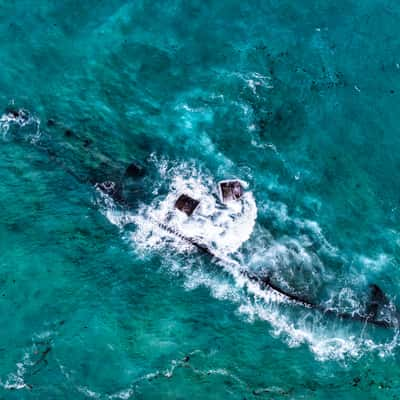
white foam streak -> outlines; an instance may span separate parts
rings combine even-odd
[[[0,379],[0,385],[4,388],[10,390],[18,390],[30,387],[24,382],[24,377],[26,370],[26,365],[32,365],[28,354],[25,354],[22,362],[15,363],[17,368],[16,371],[17,372],[9,373],[4,384]]]
[[[11,390],[30,389],[32,388],[30,384],[25,381],[25,374],[29,377],[32,373],[32,368],[40,368],[40,363],[44,360],[37,356],[40,352],[39,346],[44,343],[47,346],[49,342],[52,332],[48,331],[45,331],[38,334],[35,334],[32,339],[34,343],[25,351],[21,360],[16,363],[16,372],[10,372],[4,380],[0,378],[0,385],[5,389]],[[35,344],[38,339],[40,344]]]
[[[88,388],[82,386],[78,386],[77,389],[78,391],[87,397],[92,398],[99,399],[101,398],[101,394],[88,389]]]

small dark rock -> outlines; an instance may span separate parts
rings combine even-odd
[[[265,119],[261,119],[259,122],[260,129],[265,130],[268,124],[268,123]]]
[[[392,88],[390,91],[391,94],[394,94],[395,92]]]
[[[199,201],[194,199],[187,195],[183,194],[181,195],[180,195],[175,204],[175,208],[185,213],[186,215],[191,216],[194,211],[200,203]]]
[[[19,118],[25,121],[28,120],[29,116],[29,113],[26,111],[22,109],[17,109],[13,107],[7,107],[5,111],[6,111],[7,114],[12,116],[14,118]]]
[[[73,131],[69,129],[67,129],[64,134],[66,137],[72,137],[73,135]]]
[[[89,146],[93,143],[91,139],[85,139],[83,145],[84,147],[88,147]]]
[[[282,112],[278,110],[275,115],[275,117],[276,121],[281,122],[282,122],[284,118]]]
[[[49,127],[55,126],[56,122],[52,119],[48,119],[47,124],[48,128]]]
[[[134,178],[143,176],[144,174],[144,169],[140,166],[135,163],[131,162],[133,163],[129,164],[125,171],[125,176]]]
[[[361,379],[360,377],[355,377],[353,380],[353,386],[356,386],[360,383]]]
[[[187,362],[191,359],[190,358],[188,355],[183,358],[183,362]]]
[[[318,90],[318,85],[316,81],[314,80],[313,79],[310,86],[310,90]]]

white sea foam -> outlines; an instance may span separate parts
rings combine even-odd
[[[305,344],[319,361],[331,359],[345,361],[349,358],[358,358],[371,351],[387,357],[398,344],[398,331],[387,335],[385,340],[376,341],[363,324],[348,324],[322,315],[310,309],[296,306],[283,296],[271,290],[262,290],[258,284],[249,281],[239,270],[247,268],[261,268],[270,272],[275,271],[280,284],[290,286],[293,282],[315,294],[323,284],[334,281],[336,275],[326,267],[321,257],[331,257],[344,263],[349,262],[325,237],[319,225],[314,221],[291,216],[285,204],[266,200],[261,205],[263,213],[279,226],[290,225],[293,235],[274,238],[265,227],[257,226],[257,233],[251,236],[255,226],[257,210],[252,192],[247,192],[242,201],[226,207],[218,204],[214,178],[209,173],[200,171],[187,162],[180,165],[172,164],[165,160],[154,160],[159,169],[160,180],[167,184],[168,192],[162,196],[160,186],[154,190],[155,198],[150,205],[143,204],[135,213],[124,212],[111,205],[103,207],[103,212],[111,222],[123,229],[128,222],[136,225],[136,231],[125,233],[133,243],[136,250],[144,254],[157,250],[163,252],[163,265],[172,273],[181,272],[185,277],[185,288],[190,291],[200,286],[206,286],[216,299],[227,300],[237,305],[238,315],[250,322],[259,319],[268,321],[271,334],[284,340],[291,348]],[[185,258],[185,263],[179,263],[175,253],[193,250],[190,245],[158,226],[158,222],[164,223],[176,230],[206,245],[225,260],[219,263],[225,273],[212,273],[201,267],[202,260],[197,257]],[[361,311],[361,303],[355,291],[346,287],[326,299],[324,305],[332,308],[339,307],[343,311]],[[182,192],[202,201],[199,207],[190,218],[173,208],[175,200]],[[383,266],[387,260],[383,255],[374,262],[363,259],[373,269]],[[230,258],[233,252],[236,261]]]
[[[127,388],[129,389],[122,390],[119,392],[112,395],[108,396],[109,399],[117,399],[126,400],[130,398],[134,395],[134,392],[132,388]]]
[[[363,255],[359,256],[359,260],[362,264],[364,267],[373,272],[381,272],[389,265],[394,261],[386,254],[379,254],[376,258],[372,258],[364,256]]]
[[[142,227],[149,216],[156,221],[166,223],[174,230],[198,241],[219,254],[229,254],[238,249],[244,241],[248,240],[254,227],[257,211],[254,198],[250,192],[246,193],[240,201],[229,204],[224,208],[219,205],[216,196],[209,192],[216,183],[210,181],[206,185],[197,177],[192,177],[185,179],[177,175],[172,182],[169,193],[162,201],[157,200],[149,207],[143,206],[138,221]],[[178,196],[183,193],[200,200],[200,204],[191,217],[174,208],[174,204]]]
[[[77,390],[81,393],[87,397],[97,399],[99,399],[103,396],[99,393],[97,393],[91,390],[86,387],[81,386],[77,386]]]
[[[5,379],[0,379],[0,384],[4,389],[13,390],[27,389],[31,389],[31,385],[24,380],[26,375],[30,376],[32,372],[32,368],[40,368],[38,361],[40,361],[40,355],[38,359],[38,355],[40,352],[39,345],[35,343],[37,339],[41,340],[45,340],[46,347],[48,344],[46,340],[50,337],[52,333],[48,331],[43,332],[38,334],[33,335],[33,344],[29,348],[25,350],[21,360],[16,363],[16,370],[8,374]]]
[[[4,388],[10,390],[17,390],[27,388],[30,386],[25,382],[24,378],[26,371],[26,367],[32,365],[32,363],[30,359],[30,355],[27,353],[25,353],[23,359],[21,362],[16,363],[16,371],[8,374],[4,382],[0,379],[0,385]]]
[[[367,352],[376,352],[380,357],[390,356],[394,348],[399,345],[398,332],[386,341],[380,343],[375,341],[364,333],[364,326],[360,324],[357,331],[352,327],[343,322],[330,320],[323,316],[316,314],[311,310],[297,308],[283,297],[271,291],[261,290],[258,285],[246,282],[244,286],[248,289],[244,292],[241,284],[231,285],[229,290],[226,282],[218,278],[212,278],[206,279],[203,277],[196,283],[208,286],[213,296],[218,299],[229,300],[238,306],[238,313],[250,323],[257,319],[266,320],[270,325],[272,335],[285,341],[289,347],[298,347],[302,345],[307,345],[318,361],[334,360],[345,362],[349,359],[361,358]],[[189,275],[188,280],[199,279],[197,274]],[[196,285],[192,282],[192,288]]]
[[[273,89],[274,87],[272,83],[272,78],[269,76],[261,74],[257,72],[253,72],[249,73],[245,73],[247,74],[239,73],[234,73],[234,75],[245,81],[247,85],[250,89],[254,95],[258,95],[257,90],[257,89],[262,87],[268,89]]]
[[[159,223],[165,224],[173,230],[206,246],[220,256],[235,252],[244,242],[248,240],[253,230],[257,216],[257,209],[252,191],[247,191],[240,200],[223,205],[219,202],[216,189],[217,183],[211,176],[197,171],[192,165],[184,164],[167,167],[164,160],[158,164],[160,179],[169,182],[169,189],[166,195],[157,196],[150,205],[143,204],[135,215],[123,211],[114,206],[111,199],[104,197],[104,203],[103,212],[110,222],[122,228],[128,223],[133,223],[138,227],[131,237],[137,247],[145,250],[163,247],[167,241],[178,251],[191,249],[191,245],[184,243],[174,235],[159,227]],[[174,204],[181,193],[201,201],[199,205],[190,217],[180,211],[175,209]],[[158,193],[158,188],[152,192]]]
[[[26,137],[33,142],[37,141],[40,136],[40,119],[27,111],[28,110],[21,109],[20,110],[3,114],[0,118],[0,132],[3,138],[3,139],[7,139],[11,127],[15,125],[21,128],[28,126],[34,126],[34,133]]]

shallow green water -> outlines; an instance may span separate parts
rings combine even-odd
[[[160,229],[153,220],[167,220],[188,234],[202,234],[216,252],[223,252],[249,271],[270,273],[281,286],[327,306],[351,312],[364,310],[369,284],[378,284],[393,303],[398,303],[400,248],[399,219],[400,113],[399,5],[394,1],[262,2],[215,2],[31,1],[0,1],[0,116],[1,219],[0,228],[0,399],[229,399],[396,399],[400,397],[399,331],[334,319],[287,302],[250,284],[231,267],[216,263]],[[236,226],[223,211],[214,228],[195,215],[191,221],[170,213],[171,201],[182,191],[202,197],[202,204],[215,211],[216,182],[233,176],[248,182],[243,218]],[[143,163],[146,173],[128,194],[131,206],[125,211],[93,187],[95,182],[120,181],[126,167],[133,159]],[[29,119],[12,120],[9,110],[28,110]]]

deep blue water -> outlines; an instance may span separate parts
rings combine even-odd
[[[339,319],[294,304],[248,281],[238,269],[269,275],[278,286],[339,312],[364,313],[368,301],[370,284],[378,284],[392,307],[399,305],[400,223],[400,121],[400,39],[399,30],[400,4],[394,1],[186,1],[11,1],[0,1],[0,207],[0,399],[398,399],[400,395],[400,331]],[[217,202],[217,181],[238,177],[247,183],[245,198],[225,208]],[[228,262],[217,262],[159,227],[157,222],[165,222],[186,235],[205,243]],[[123,182],[128,206],[120,205],[94,187],[103,181]],[[174,200],[183,192],[201,200],[200,207],[190,218],[173,209]],[[145,175],[127,182],[123,171],[133,160],[145,170]]]

